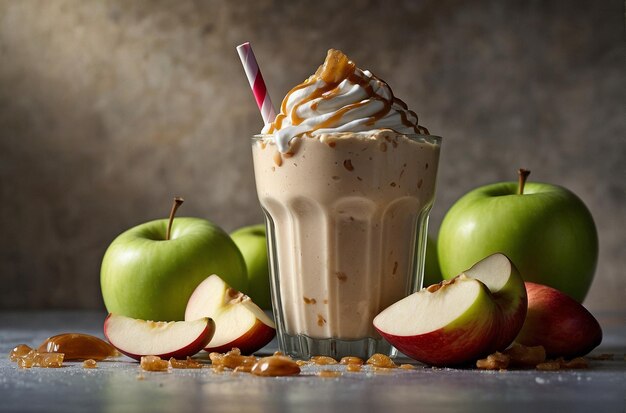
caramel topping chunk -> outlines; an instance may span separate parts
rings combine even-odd
[[[560,370],[561,366],[560,362],[556,361],[548,361],[541,363],[537,364],[536,369],[542,371],[555,371]]]
[[[561,366],[566,369],[584,369],[589,367],[589,365],[586,359],[582,357],[578,357],[569,361],[565,361],[561,362]]]
[[[376,353],[367,360],[367,364],[374,367],[391,368],[396,368],[397,366],[393,360],[389,357],[380,353]]]
[[[12,349],[9,355],[10,360],[14,362],[18,361],[18,359],[23,357],[27,355],[32,349],[32,348],[27,345],[23,344],[19,344],[19,345]]]
[[[509,365],[510,361],[510,357],[508,355],[498,352],[489,355],[484,359],[477,360],[476,367],[480,369],[491,370],[497,370],[506,369]]]
[[[18,367],[23,368],[39,367],[48,368],[55,368],[62,367],[65,354],[61,353],[40,352],[31,349],[26,354],[25,352],[28,346],[23,345],[17,347],[11,352],[12,356],[12,360],[17,362]]]
[[[162,360],[159,356],[149,355],[147,356],[142,356],[140,362],[140,366],[143,370],[148,371],[168,371],[169,365],[168,360]]]
[[[297,363],[288,357],[280,356],[270,356],[259,359],[254,365],[251,370],[251,373],[258,376],[283,376],[296,375],[300,373],[300,368]]]
[[[114,357],[120,355],[112,345],[97,337],[90,335],[78,333],[66,333],[53,336],[48,338],[38,347],[37,351],[41,353],[46,352],[57,353],[61,353],[65,354],[65,360],[82,360],[91,359],[99,361],[110,357]]]
[[[318,365],[331,365],[339,363],[334,358],[327,356],[314,356],[310,358],[311,362]]]
[[[333,378],[341,376],[341,372],[334,370],[322,370],[317,373],[317,376],[324,378]]]
[[[325,82],[331,84],[337,84],[347,78],[350,74],[354,72],[355,64],[344,54],[340,51],[335,49],[329,49],[325,61],[317,70],[313,76],[319,78]]]
[[[172,357],[169,361],[170,366],[175,369],[200,369],[203,367],[202,363],[192,359],[192,358],[188,356],[185,360],[178,360]]]
[[[352,364],[357,365],[362,365],[364,362],[361,358],[353,356],[345,356],[340,360],[340,364],[344,365],[348,365]]]
[[[359,372],[362,370],[362,366],[357,364],[348,364],[346,367],[346,371],[351,372]]]
[[[543,346],[537,346],[529,347],[514,343],[511,347],[504,351],[504,354],[510,357],[510,362],[511,366],[522,367],[533,367],[540,363],[544,362],[546,359],[546,353]]]
[[[234,369],[241,366],[251,366],[255,364],[257,360],[255,356],[243,356],[238,348],[234,348],[228,352],[223,354],[214,352],[209,354],[213,366],[219,366],[231,369]]]

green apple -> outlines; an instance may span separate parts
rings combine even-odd
[[[429,235],[427,238],[427,244],[425,262],[424,274],[423,287],[427,287],[431,285],[436,284],[442,281],[442,277],[438,259],[437,248],[437,244],[436,240]]]
[[[544,183],[525,182],[528,171],[520,170],[519,183],[507,182],[492,184],[475,189],[465,195],[455,203],[445,216],[440,228],[438,243],[438,255],[443,277],[449,279],[483,257],[496,252],[503,252],[513,261],[525,280],[547,285],[564,292],[580,302],[585,298],[593,278],[598,256],[598,240],[596,228],[591,214],[582,201],[570,191],[562,187]]]
[[[101,269],[101,288],[107,312],[138,319],[161,321],[174,321],[183,320],[187,303],[195,288],[211,274],[217,274],[238,291],[247,291],[248,287],[245,263],[239,250],[227,233],[210,221],[198,218],[173,218],[177,206],[173,207],[170,220],[164,219],[144,223],[128,230],[120,235],[111,243],[104,256]]]
[[[264,224],[258,224],[238,229],[231,233],[231,237],[240,250],[246,263],[249,287],[248,294],[257,305],[263,309],[272,310],[270,286],[270,280],[266,236],[266,229]]]

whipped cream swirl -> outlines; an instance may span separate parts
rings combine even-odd
[[[402,134],[428,134],[428,129],[418,125],[418,117],[404,102],[394,96],[392,91],[386,83],[368,71],[360,69],[341,52],[331,48],[328,52],[326,60],[316,73],[290,91],[283,100],[280,112],[274,121],[265,125],[262,134],[272,134],[280,152],[284,153],[288,152],[290,139],[304,134],[315,135],[343,132],[358,132],[385,129],[389,129]]]

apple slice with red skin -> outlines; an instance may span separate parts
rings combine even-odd
[[[182,321],[160,322],[142,320],[114,314],[109,314],[104,323],[104,333],[109,342],[118,350],[129,357],[139,360],[142,356],[153,355],[168,359],[172,357],[180,360],[199,352],[209,343],[215,332],[215,324],[212,319],[206,317],[189,322]]]
[[[232,288],[217,275],[211,275],[196,287],[189,300],[186,308],[185,317],[187,321],[203,317],[209,317],[215,320],[216,328],[215,334],[204,350],[210,352],[226,352],[235,347],[239,348],[242,354],[251,354],[268,344],[273,338],[276,332],[274,322],[246,295]]]
[[[502,351],[510,345],[518,334],[526,318],[528,303],[527,294],[523,279],[513,262],[504,254],[496,253],[478,262],[463,273],[468,277],[479,280],[487,286],[499,310],[500,325],[495,332],[491,352]]]
[[[513,340],[521,328],[526,314],[527,298],[522,278],[512,262],[502,254],[494,254],[480,261],[471,268],[453,279],[436,284],[415,293],[395,303],[376,316],[373,322],[375,327],[384,338],[406,355],[426,364],[441,366],[449,366],[462,364],[476,360],[498,350],[504,350]]]
[[[602,342],[602,330],[598,322],[590,312],[574,299],[560,291],[545,285],[529,282],[525,282],[528,295],[528,310],[525,322],[515,341],[526,346],[535,346],[540,345],[544,347],[549,357],[557,357],[572,358],[586,355]]]

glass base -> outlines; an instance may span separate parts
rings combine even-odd
[[[374,354],[379,353],[387,355],[393,358],[399,353],[396,349],[383,339],[366,338],[357,340],[345,340],[330,338],[326,339],[314,338],[304,335],[295,335],[282,334],[282,336],[278,337],[280,350],[287,355],[299,359],[307,360],[311,357],[320,355],[333,357],[338,360],[346,356],[355,356],[366,360]]]

